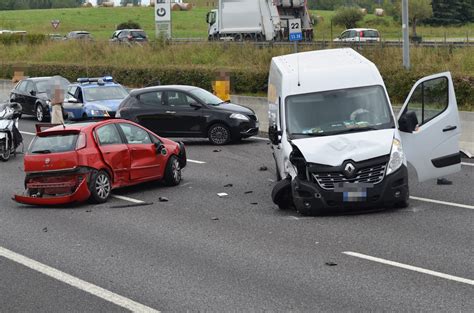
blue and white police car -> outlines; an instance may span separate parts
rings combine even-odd
[[[77,79],[77,83],[70,84],[67,91],[63,105],[64,110],[69,119],[82,119],[91,118],[114,117],[117,109],[122,100],[128,95],[128,91],[121,85],[115,82],[111,76],[106,76],[99,78],[81,78]]]

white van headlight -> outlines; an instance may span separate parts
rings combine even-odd
[[[400,140],[394,138],[392,144],[391,152],[386,174],[388,175],[394,172],[400,168],[403,163],[404,159],[404,154],[402,146]]]
[[[238,113],[234,113],[230,115],[230,118],[235,119],[249,121],[249,118],[246,116],[242,114]]]

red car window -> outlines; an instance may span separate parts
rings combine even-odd
[[[57,134],[46,136],[37,136],[32,143],[29,150],[29,154],[44,154],[62,152],[71,151],[75,150],[78,133],[73,134],[69,133],[67,134]]]
[[[122,123],[119,124],[125,136],[128,143],[129,144],[151,144],[152,142],[149,133],[142,129],[134,125]]]
[[[115,125],[114,124],[110,124],[101,127],[96,130],[97,137],[100,145],[122,144],[122,141],[119,133]]]

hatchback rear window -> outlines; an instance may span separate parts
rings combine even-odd
[[[63,152],[71,151],[75,150],[78,134],[55,134],[57,135],[43,136],[37,136],[33,141],[29,149],[29,154],[43,154]]]
[[[368,30],[364,32],[364,37],[374,38],[378,38],[379,37],[379,33],[376,31],[370,30]]]

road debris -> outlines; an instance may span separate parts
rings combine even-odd
[[[211,220],[216,221],[220,219],[217,217],[211,217]]]
[[[266,171],[269,169],[265,166],[261,166],[259,169],[259,171]]]
[[[159,201],[162,202],[167,202],[170,200],[166,197],[159,197]]]
[[[48,228],[46,227],[45,227],[41,230],[44,232],[48,232]]]
[[[233,184],[227,184],[225,185],[223,186],[225,187],[233,187]]]
[[[214,149],[213,152],[217,153],[223,151],[220,149]]]
[[[226,197],[229,195],[226,193],[217,193],[217,195],[221,198]]]
[[[253,193],[253,191],[245,191],[244,194],[249,194]]]
[[[337,266],[337,263],[333,262],[325,262],[325,265],[330,266]]]
[[[452,185],[453,183],[452,181],[445,178],[438,178],[437,181],[437,185]]]

